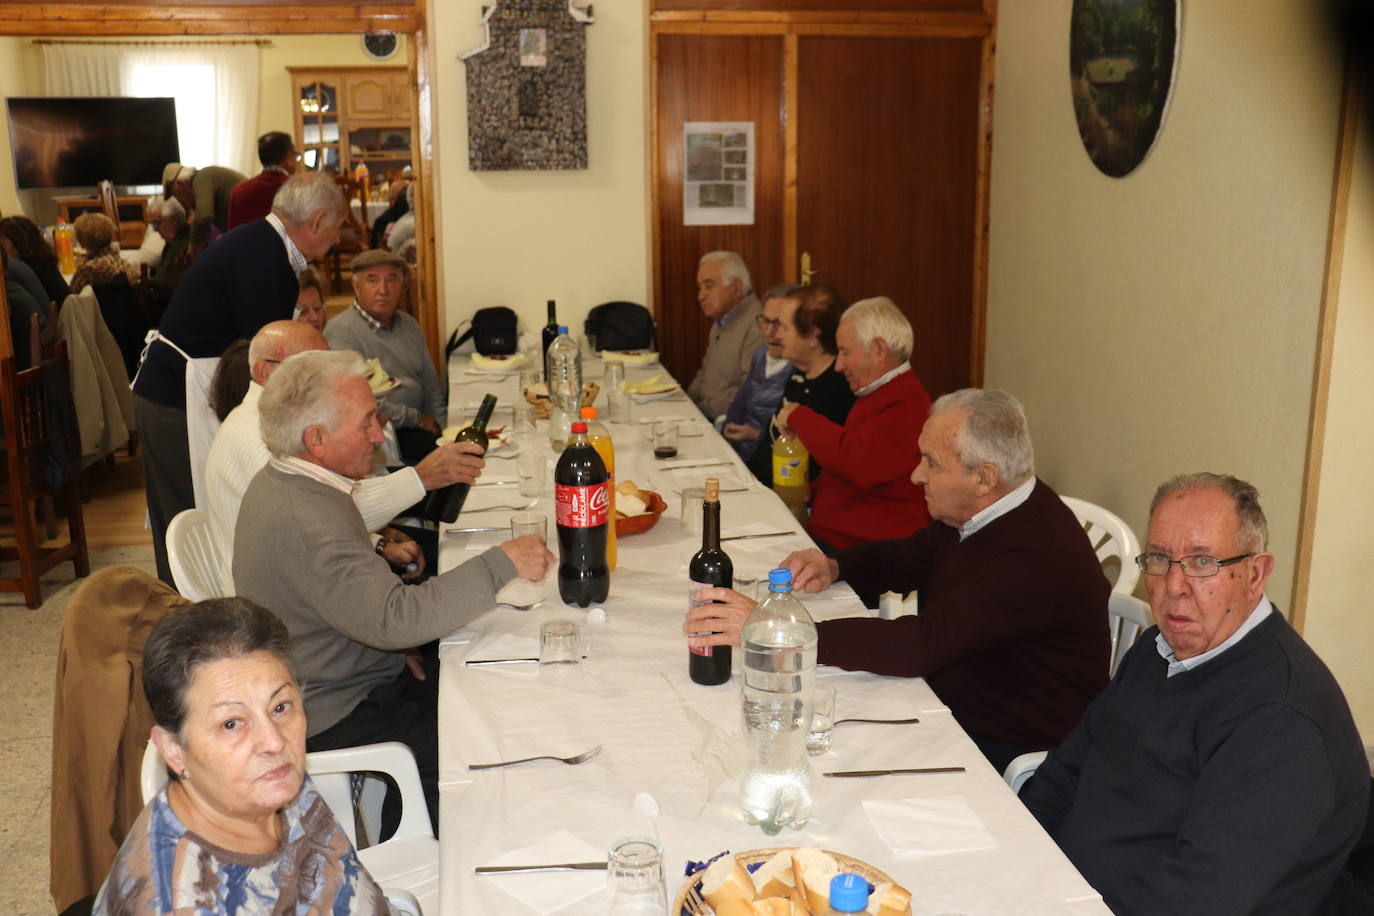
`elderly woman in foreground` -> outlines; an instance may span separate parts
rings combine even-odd
[[[390,912],[382,892],[362,866],[355,850],[305,773],[305,717],[299,689],[290,667],[290,635],[275,615],[244,598],[204,600],[165,618],[153,629],[144,651],[143,687],[156,723],[151,736],[172,778],[147,805],[134,824],[95,903],[94,914],[210,912],[237,914],[315,912],[365,914]]]

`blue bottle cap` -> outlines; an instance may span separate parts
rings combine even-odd
[[[866,880],[857,874],[846,873],[837,875],[831,880],[829,894],[829,903],[832,910],[845,913],[860,913],[868,906],[869,886]]]
[[[565,325],[560,325],[558,328],[558,334],[565,334],[569,332],[569,327]]]
[[[785,568],[772,569],[769,573],[769,584],[770,590],[781,591],[786,591],[791,589],[792,579],[792,575],[789,569]]]

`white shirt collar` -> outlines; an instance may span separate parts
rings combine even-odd
[[[265,220],[272,226],[284,243],[290,264],[295,275],[298,276],[307,269],[308,265],[307,261],[287,232],[281,219],[274,213],[269,213]]]
[[[374,331],[389,330],[383,323],[363,309],[359,303],[355,299],[352,305],[353,308],[367,325]],[[395,319],[394,313],[392,326],[394,329]]]
[[[264,165],[263,172],[275,172],[289,177],[292,173],[287,169],[280,165],[273,164],[265,166]]]
[[[964,540],[997,519],[1025,503],[1034,488],[1036,477],[1032,474],[1027,480],[970,518],[959,530],[960,540]]]
[[[875,391],[904,372],[910,371],[911,368],[908,362],[903,363],[884,374],[877,379],[855,392],[855,397],[863,397]]]
[[[1273,608],[1266,595],[1262,595],[1259,602],[1236,631],[1221,644],[1202,654],[1185,659],[1178,659],[1161,633],[1156,635],[1156,644],[1159,654],[1169,663],[1165,677],[1172,677],[1177,674],[1193,669],[1213,659],[1236,644],[1268,616],[1273,612]]]
[[[359,482],[334,472],[320,465],[303,459],[297,456],[271,457],[270,464],[282,472],[315,480],[339,491],[351,497]]]
[[[790,365],[789,361],[780,357],[776,358],[766,355],[765,358],[765,374],[770,377],[782,371],[783,368]]]

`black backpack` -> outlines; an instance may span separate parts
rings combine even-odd
[[[590,311],[584,325],[584,330],[587,336],[594,339],[597,350],[655,350],[655,326],[651,313],[643,305],[627,302],[611,302],[596,306]]]
[[[500,306],[478,309],[474,314],[467,329],[461,333],[456,329],[451,336],[445,350],[446,357],[469,339],[475,338],[475,351],[485,356],[514,354],[518,348],[517,315],[511,308]]]

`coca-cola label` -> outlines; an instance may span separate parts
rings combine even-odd
[[[609,511],[609,489],[606,481],[595,484],[584,486],[558,484],[555,488],[556,514],[556,524],[563,527],[578,528],[589,528],[606,525],[608,521]]]
[[[695,597],[697,590],[707,588],[715,588],[711,584],[689,580],[688,588],[689,610],[703,605],[723,602],[707,601],[700,601]],[[714,657],[714,646],[689,646],[689,651],[693,654],[706,657]],[[704,631],[687,634],[691,636],[701,636],[710,635],[712,631]]]

